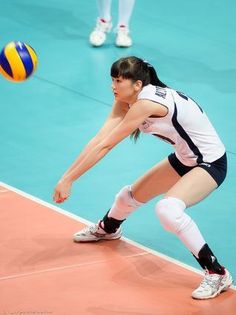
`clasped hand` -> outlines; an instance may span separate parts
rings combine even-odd
[[[65,200],[69,198],[71,190],[72,182],[62,179],[57,183],[57,184],[55,188],[53,198],[54,202],[59,203],[61,203],[65,201]]]

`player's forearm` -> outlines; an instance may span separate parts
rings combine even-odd
[[[88,152],[90,153],[84,156],[84,157],[80,162],[78,161],[74,164],[73,168],[69,169],[63,176],[61,180],[64,181],[73,182],[81,176],[88,170],[91,168],[101,159],[108,153],[110,149],[100,144],[96,145],[98,146],[92,147],[94,148]]]
[[[77,158],[65,173],[62,177],[63,177],[68,173],[75,169],[82,161],[86,156],[86,155],[90,153],[90,152],[99,142],[100,141],[96,138],[93,138],[84,148],[81,152]]]

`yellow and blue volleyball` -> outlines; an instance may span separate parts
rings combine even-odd
[[[26,80],[30,76],[33,74],[36,69],[37,65],[37,55],[33,48],[27,44],[19,41],[15,41],[7,44],[3,49],[0,54],[0,72],[6,79],[17,82]]]

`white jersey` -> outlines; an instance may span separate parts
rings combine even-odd
[[[184,165],[193,166],[202,163],[212,162],[220,158],[225,152],[225,148],[223,144],[207,116],[199,106],[190,98],[182,93],[169,88],[163,88],[149,84],[142,89],[138,96],[139,100],[144,99],[153,101],[163,105],[169,110],[165,117],[150,117],[143,122],[139,127],[142,132],[155,135],[175,146],[175,153],[177,157]]]

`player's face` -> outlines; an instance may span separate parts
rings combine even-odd
[[[112,90],[116,99],[121,101],[129,103],[134,100],[135,96],[136,96],[138,91],[136,83],[129,79],[125,79],[121,77],[115,78],[112,77]]]

